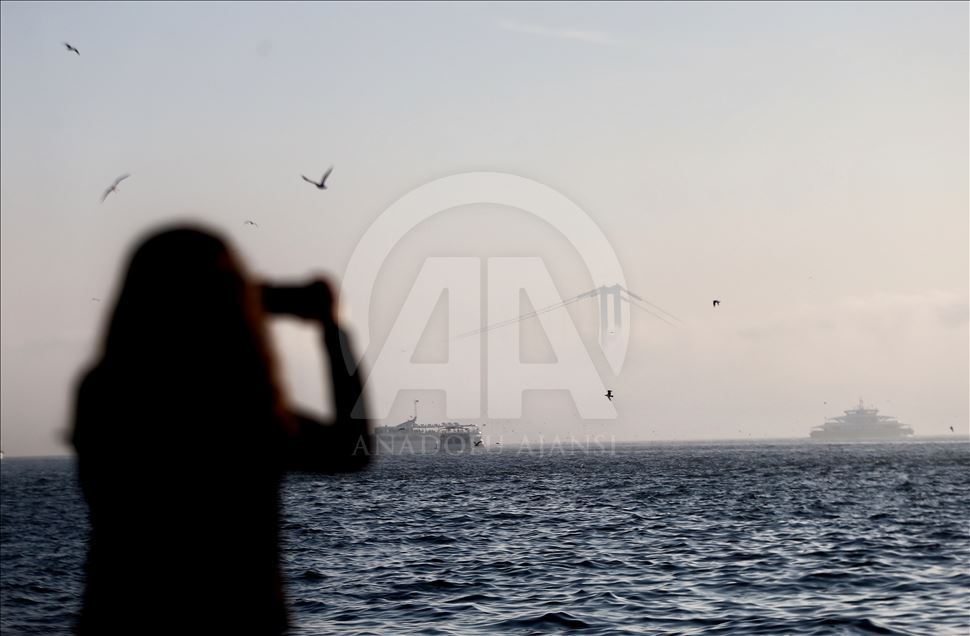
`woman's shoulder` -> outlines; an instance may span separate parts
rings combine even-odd
[[[98,392],[104,383],[105,372],[102,364],[98,363],[93,365],[80,373],[77,385],[77,392],[79,396],[84,395],[88,395]]]
[[[108,377],[109,375],[103,364],[98,363],[79,374],[75,395],[75,416],[80,419],[102,410],[99,406],[107,401],[113,401],[109,388],[110,382]]]

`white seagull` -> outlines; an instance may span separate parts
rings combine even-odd
[[[333,170],[333,166],[331,166],[324,174],[319,183],[316,182],[303,175],[301,175],[304,180],[314,185],[319,189],[326,189],[326,181],[329,176]]]
[[[131,175],[126,173],[116,179],[110,187],[106,189],[102,197],[101,202],[103,203],[109,194],[113,192],[117,192],[118,190],[117,186],[121,183],[120,182],[129,177]]]

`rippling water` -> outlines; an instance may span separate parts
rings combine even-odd
[[[284,488],[284,563],[296,634],[424,634],[543,633],[579,630],[589,634],[643,633],[678,634],[760,633],[968,634],[970,624],[970,447],[967,443],[910,443],[894,444],[650,445],[590,451],[492,452],[463,457],[429,456],[383,457],[368,473],[328,478],[292,475]],[[6,460],[2,462],[0,513],[0,628],[5,633],[67,633],[78,606],[86,520],[70,460]]]

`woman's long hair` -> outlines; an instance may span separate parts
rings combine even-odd
[[[281,633],[286,621],[278,569],[278,488],[287,423],[274,370],[259,293],[226,243],[209,230],[178,226],[151,235],[134,250],[104,341],[103,355],[79,387],[74,433],[81,487],[89,504],[91,527],[84,608],[80,620],[80,633],[115,633],[145,619],[154,621],[153,633],[218,631],[264,633]]]
[[[187,421],[209,419],[216,413],[223,421],[244,416],[247,421],[284,425],[282,398],[267,337],[265,315],[261,307],[258,289],[252,284],[237,257],[222,239],[209,230],[186,226],[163,230],[148,237],[134,250],[104,341],[103,356],[98,368],[110,389],[125,392],[124,401],[136,400],[141,408],[153,408]]]

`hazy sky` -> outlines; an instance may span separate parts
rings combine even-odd
[[[968,429],[970,210],[968,198],[968,5],[964,3],[603,4],[3,3],[0,12],[0,338],[2,345],[0,436],[7,455],[64,453],[72,387],[98,339],[126,250],[142,231],[173,218],[200,219],[228,235],[254,272],[283,280],[322,270],[340,279],[357,242],[391,202],[433,179],[470,171],[501,171],[544,183],[577,203],[604,232],[625,270],[627,287],[683,319],[676,328],[636,312],[626,366],[614,377],[595,345],[595,303],[570,308],[605,385],[617,394],[617,419],[581,420],[568,394],[550,394],[526,403],[521,421],[485,421],[492,436],[604,435],[629,440],[806,436],[810,428],[864,398],[927,435]],[[563,237],[526,214],[498,206],[467,206],[426,221],[395,248],[375,289],[370,357],[380,345],[424,259],[435,256],[541,256],[564,298],[594,285]],[[320,358],[310,329],[285,324],[275,331],[295,400],[322,409]],[[389,419],[400,421],[420,397],[426,421],[445,418],[443,394],[402,392]],[[336,165],[326,193],[302,182]],[[118,175],[133,174],[102,206],[99,195]],[[542,337],[533,323],[523,329],[523,343]]]

